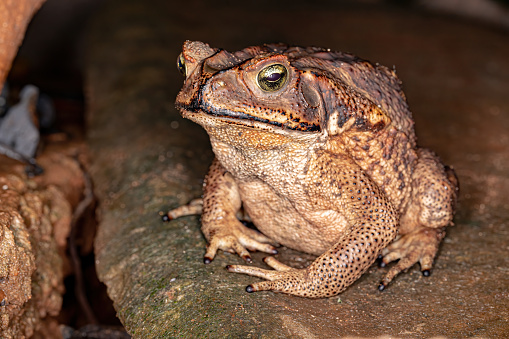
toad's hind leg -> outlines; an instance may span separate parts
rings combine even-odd
[[[330,297],[342,292],[365,272],[375,260],[381,250],[396,235],[396,220],[388,213],[383,213],[371,224],[360,224],[350,233],[342,237],[338,243],[325,253],[317,258],[311,265],[304,269],[295,269],[285,265],[272,258],[268,258],[264,261],[275,270],[266,270],[250,266],[236,265],[231,265],[226,268],[231,272],[242,273],[266,279],[269,281],[258,282],[250,285],[245,289],[249,292],[268,290],[312,298]]]
[[[343,291],[363,274],[377,258],[380,253],[396,236],[398,224],[397,219],[397,214],[383,192],[361,171],[355,168],[338,173],[330,171],[324,174],[324,183],[329,180],[325,175],[333,175],[334,183],[332,194],[340,199],[340,208],[344,211],[350,226],[348,232],[344,233],[330,249],[320,256],[309,266],[303,269],[295,269],[280,263],[274,259],[270,259],[265,262],[275,270],[267,270],[249,266],[239,265],[231,265],[227,267],[230,272],[241,273],[263,278],[269,281],[258,282],[248,286],[246,290],[250,292],[266,290],[271,290],[309,298],[317,298],[333,296]],[[355,167],[345,161],[345,166]],[[316,194],[323,192],[317,189]]]
[[[452,169],[443,165],[435,154],[426,149],[418,149],[419,158],[412,177],[412,194],[407,208],[402,214],[400,220],[400,237],[383,251],[383,257],[382,266],[399,259],[398,263],[391,268],[381,282],[379,289],[382,290],[395,276],[419,262],[424,276],[429,276],[432,265],[441,241],[445,236],[445,227],[451,225],[458,193],[458,181]]]

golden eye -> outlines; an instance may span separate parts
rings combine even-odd
[[[288,71],[284,65],[280,64],[273,64],[264,68],[258,73],[257,80],[259,86],[262,90],[267,91],[273,92],[278,90],[283,87],[287,80],[288,75]]]
[[[180,73],[184,76],[186,76],[186,66],[184,57],[182,53],[181,53],[178,58],[177,61],[177,67]]]

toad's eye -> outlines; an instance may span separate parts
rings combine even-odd
[[[186,66],[184,57],[182,53],[181,53],[178,58],[177,61],[177,67],[180,73],[184,76],[186,76]]]
[[[288,74],[288,70],[284,65],[280,64],[273,64],[264,68],[258,73],[257,80],[259,86],[262,90],[272,92],[276,91],[283,87],[287,80]]]

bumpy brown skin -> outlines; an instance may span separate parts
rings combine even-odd
[[[229,271],[252,275],[268,280],[249,285],[247,291],[271,290],[306,297],[326,297],[338,294],[360,277],[381,253],[385,264],[400,258],[381,283],[381,289],[400,272],[420,261],[422,271],[428,273],[440,242],[445,234],[444,228],[452,223],[457,192],[457,181],[452,170],[446,168],[432,152],[417,147],[412,118],[396,74],[383,66],[375,66],[352,55],[315,48],[290,47],[282,44],[251,47],[234,53],[211,48],[207,44],[187,41],[179,64],[187,77],[175,103],[183,115],[203,126],[208,133],[216,157],[206,178],[203,202],[202,229],[209,243],[205,257],[206,264],[213,259],[218,249],[236,253],[250,262],[249,249],[275,253],[275,243],[320,256],[306,269],[293,269],[270,257],[265,260],[274,270],[238,265],[227,266]],[[261,89],[258,73],[273,64],[283,65],[287,72],[287,79],[280,88],[273,90]],[[237,218],[242,207],[263,235],[242,225]],[[193,208],[180,208],[168,213],[173,218],[201,209],[195,200]]]

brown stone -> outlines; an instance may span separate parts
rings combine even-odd
[[[45,338],[61,338],[59,331],[55,331],[57,323],[54,317],[59,314],[62,304],[64,269],[63,261],[71,225],[72,209],[70,198],[63,193],[68,190],[79,193],[83,191],[83,176],[81,171],[77,172],[71,158],[61,161],[66,155],[50,150],[40,157],[45,167],[45,174],[35,179],[29,179],[24,172],[24,166],[0,154],[0,311],[0,338],[27,338],[38,332],[45,332]],[[54,172],[67,173],[68,181],[56,180],[49,174]]]
[[[0,92],[13,60],[23,39],[26,28],[33,15],[39,8],[45,0],[4,0],[0,2],[0,66]]]

